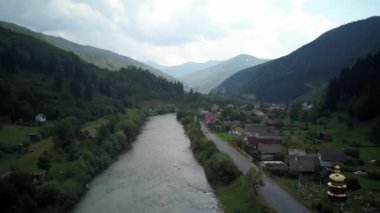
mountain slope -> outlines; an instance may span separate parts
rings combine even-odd
[[[110,72],[82,60],[72,52],[68,52],[28,35],[15,32],[0,26],[0,96],[2,100],[0,107],[0,118],[12,121],[20,120],[25,121],[32,121],[37,113],[43,113],[51,120],[59,119],[69,116],[74,116],[82,121],[95,119],[105,115],[114,114],[122,111],[127,107],[141,107],[144,101],[180,102],[184,96],[182,84],[170,82],[147,71],[134,67],[123,68],[118,72]]]
[[[23,27],[11,23],[5,22],[0,21],[0,26],[1,26],[15,32],[19,33],[23,33],[34,37],[38,39],[51,44],[61,49],[74,52],[76,54],[85,61],[94,64],[99,67],[115,71],[120,69],[123,67],[134,66],[146,70],[148,70],[157,76],[161,76],[171,81],[175,81],[175,79],[169,75],[166,74],[157,69],[138,61],[128,57],[120,55],[110,51],[97,48],[89,46],[77,44],[59,37],[49,36],[41,33],[35,32]]]
[[[380,109],[380,51],[373,55],[368,55],[366,58],[357,60],[353,67],[342,69],[338,77],[335,77],[330,80],[326,90],[324,98],[322,102],[324,111],[326,109],[332,111],[346,111],[350,115],[358,120],[369,120],[378,117],[380,114],[379,107]]]
[[[357,58],[375,52],[380,49],[380,17],[372,17],[367,19],[354,22],[338,27],[323,34],[313,41],[306,45],[296,50],[288,55],[260,65],[240,71],[227,79],[217,87],[215,91],[223,91],[234,94],[245,94],[256,95],[257,99],[265,101],[278,102],[283,102],[291,100],[301,96],[310,91],[321,87],[327,80],[336,75],[342,67],[349,66],[354,63]]]
[[[202,69],[179,78],[181,80],[187,84],[192,86],[196,90],[207,93],[218,85],[224,80],[233,74],[243,69],[257,65],[263,63],[269,60],[264,59],[260,59],[246,54],[242,54],[229,59],[228,59],[208,68]]]
[[[209,60],[211,61],[203,62],[186,62],[186,63],[174,66],[166,66],[166,68],[162,69],[161,70],[166,73],[175,77],[179,78],[187,75],[193,72],[210,67],[215,65],[219,63],[219,61],[215,60]]]

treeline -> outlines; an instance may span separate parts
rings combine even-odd
[[[300,102],[293,102],[289,108],[289,116],[291,120],[300,120],[306,122],[316,122],[317,119],[321,117],[329,117],[331,113],[338,112],[347,114],[349,119],[360,121],[366,121],[378,118],[380,115],[379,107],[380,108],[380,82],[380,51],[375,54],[369,54],[365,59],[358,59],[351,67],[342,69],[339,75],[330,79],[326,89],[323,92],[318,102],[308,103],[313,105],[311,109],[305,110]]]
[[[380,60],[380,51],[373,55],[369,55],[363,59],[358,59],[352,67],[342,69],[339,76],[332,78],[329,82],[325,97],[324,98],[323,109],[327,109],[331,111],[344,111],[354,118],[361,121],[375,118],[380,115]]]
[[[128,110],[128,113],[113,116],[106,122],[100,125],[96,130],[96,134],[90,134],[87,130],[83,130],[76,118],[69,118],[61,120],[56,125],[43,127],[41,134],[45,137],[53,137],[53,149],[45,152],[38,159],[37,166],[39,169],[47,171],[46,178],[42,181],[32,181],[30,174],[19,171],[13,171],[7,176],[0,179],[0,212],[67,212],[77,202],[88,186],[89,181],[96,175],[107,167],[118,154],[128,148],[139,133],[140,129],[146,118],[144,113],[139,110]]]
[[[111,72],[82,61],[79,57],[72,53],[64,51],[27,35],[16,33],[0,27],[0,96],[2,100],[0,107],[0,116],[9,121],[32,121],[37,113],[44,113],[49,120],[61,119],[71,115],[83,120],[92,120],[102,116],[120,112],[127,107],[140,107],[147,100],[159,100],[178,104],[188,100],[180,82],[170,82],[147,71],[134,67],[124,68],[117,72]]]
[[[218,184],[229,184],[241,175],[241,171],[235,165],[230,157],[223,153],[218,150],[213,142],[208,140],[203,134],[199,123],[194,112],[189,109],[181,109],[177,114],[177,120],[182,123],[191,142],[191,148],[193,152],[195,157],[198,161],[204,168],[207,178],[210,184],[214,186]]]

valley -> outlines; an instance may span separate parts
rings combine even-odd
[[[222,13],[225,18],[203,18],[204,10],[183,10],[191,6],[173,4],[173,8],[159,5],[168,10],[153,19],[143,19],[155,15],[153,10],[157,5],[147,1],[148,7],[138,7],[136,3],[114,1],[111,9],[104,6],[99,8],[99,2],[67,1],[68,5],[75,4],[65,10],[56,9],[55,15],[65,14],[66,18],[47,21],[58,25],[44,28],[6,19],[0,23],[0,212],[245,212],[380,212],[380,101],[380,18],[377,13],[338,25],[318,17],[314,25],[287,26],[290,18],[278,19],[288,13],[277,13],[273,17],[277,22],[251,24],[252,19],[230,24],[234,7],[219,3],[229,10]],[[85,23],[87,18],[60,25],[78,9],[84,14],[89,13],[97,27],[77,27],[76,23]],[[171,16],[178,13],[180,22],[173,24]],[[53,8],[62,3],[52,2],[47,6]],[[0,9],[0,19],[8,14]],[[60,30],[69,27],[75,25],[71,31]],[[302,16],[308,24],[310,16]],[[269,34],[261,34],[256,26]],[[204,29],[216,31],[202,34]],[[224,40],[231,35],[235,40]],[[188,34],[187,30],[200,33]]]

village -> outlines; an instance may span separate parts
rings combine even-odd
[[[330,132],[335,133],[328,128],[329,124],[324,117],[321,122],[313,123],[299,120],[295,121],[289,118],[289,106],[282,104],[253,104],[238,106],[230,104],[224,106],[213,104],[199,110],[199,116],[211,131],[240,152],[251,157],[253,162],[281,186],[308,207],[320,211],[324,208],[328,213],[330,204],[326,205],[328,188],[331,174],[339,175],[343,174],[347,185],[347,192],[341,192],[344,199],[348,199],[349,209],[357,211],[375,212],[379,210],[380,206],[378,177],[369,170],[379,165],[379,160],[376,161],[376,154],[367,153],[368,148],[361,148],[347,139],[338,142]],[[310,112],[313,108],[312,104],[305,102],[299,105],[300,115]]]

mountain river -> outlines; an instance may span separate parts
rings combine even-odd
[[[110,167],[97,177],[90,184],[91,187],[83,197],[79,204],[75,207],[74,212],[80,213],[137,212],[218,212],[222,212],[218,201],[212,189],[208,183],[203,169],[194,158],[190,149],[190,142],[185,134],[181,125],[176,119],[175,114],[168,114],[159,116],[151,117],[147,122],[143,130],[134,143],[132,149],[120,156]]]

